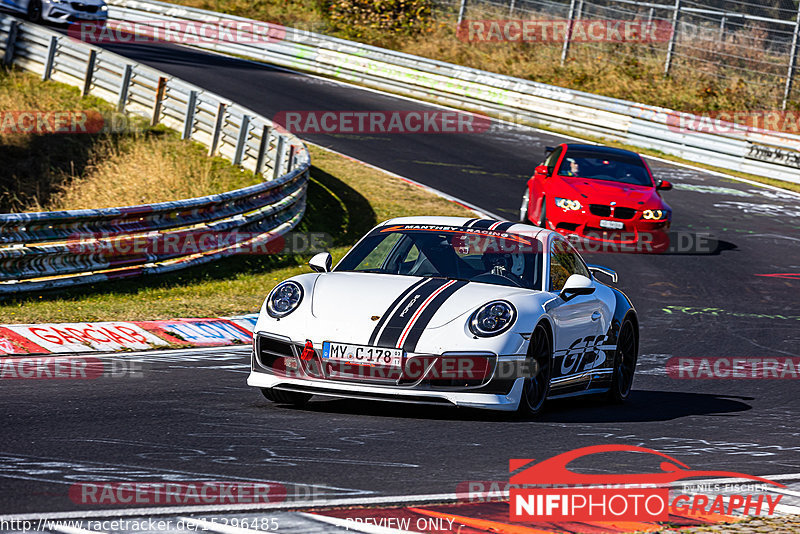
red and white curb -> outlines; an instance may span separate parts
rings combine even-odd
[[[156,349],[172,347],[201,347],[235,345],[249,345],[252,341],[252,331],[256,323],[257,313],[243,316],[223,318],[204,318],[146,321],[132,321],[57,323],[10,325],[0,325],[0,356],[10,355],[80,353],[92,352],[105,353],[109,352]]]

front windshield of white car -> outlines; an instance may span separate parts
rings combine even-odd
[[[531,289],[541,289],[542,255],[539,241],[532,237],[502,232],[455,227],[427,225],[394,225],[375,229],[357,245],[342,261],[335,270],[427,277],[440,277]]]

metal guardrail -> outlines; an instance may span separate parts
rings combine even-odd
[[[83,93],[97,96],[116,104],[118,111],[139,115],[182,132],[184,137],[209,146],[209,154],[218,154],[266,178],[262,183],[226,193],[170,202],[114,208],[32,213],[0,214],[0,295],[64,287],[149,274],[158,274],[205,263],[241,251],[261,247],[296,227],[305,210],[305,194],[311,159],[306,148],[296,136],[276,131],[271,121],[252,111],[188,83],[115,54],[0,13],[0,55],[5,62],[53,80],[82,88]],[[130,244],[160,239],[179,243],[214,232],[227,235],[207,248],[190,247],[183,253],[168,247],[134,247]]]
[[[690,117],[695,124],[697,117],[668,109],[605,97],[469,68],[286,27],[284,37],[268,43],[256,35],[237,41],[195,42],[191,46],[233,55],[246,56],[281,66],[357,83],[373,88],[485,114],[519,124],[556,129],[580,136],[590,136],[619,141],[633,146],[658,150],[668,154],[726,169],[793,182],[800,184],[800,136],[786,133],[737,129],[730,124],[731,133],[722,134],[693,131],[677,131],[669,126],[683,117]],[[110,18],[148,25],[150,21],[241,22],[243,28],[260,23],[249,19],[150,0],[108,0]],[[172,29],[180,36],[183,26],[176,25]]]

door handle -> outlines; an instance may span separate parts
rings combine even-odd
[[[592,321],[596,321],[600,319],[601,317],[601,313],[596,311],[592,313],[591,318]]]

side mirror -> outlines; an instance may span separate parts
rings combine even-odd
[[[540,175],[548,176],[549,174],[549,168],[545,165],[540,165],[535,168],[535,174]]]
[[[332,258],[330,253],[326,252],[322,252],[317,254],[310,259],[308,263],[312,270],[316,272],[330,272],[332,268]]]
[[[594,282],[585,276],[577,274],[572,274],[567,280],[559,295],[563,300],[567,301],[579,295],[587,295],[593,293],[596,288]]]
[[[656,188],[657,190],[661,190],[665,191],[670,190],[673,188],[672,184],[668,181],[663,180],[659,180],[657,183]]]
[[[596,274],[600,273],[610,277],[613,283],[618,283],[618,276],[615,270],[599,265],[587,264],[588,269],[592,274]]]

